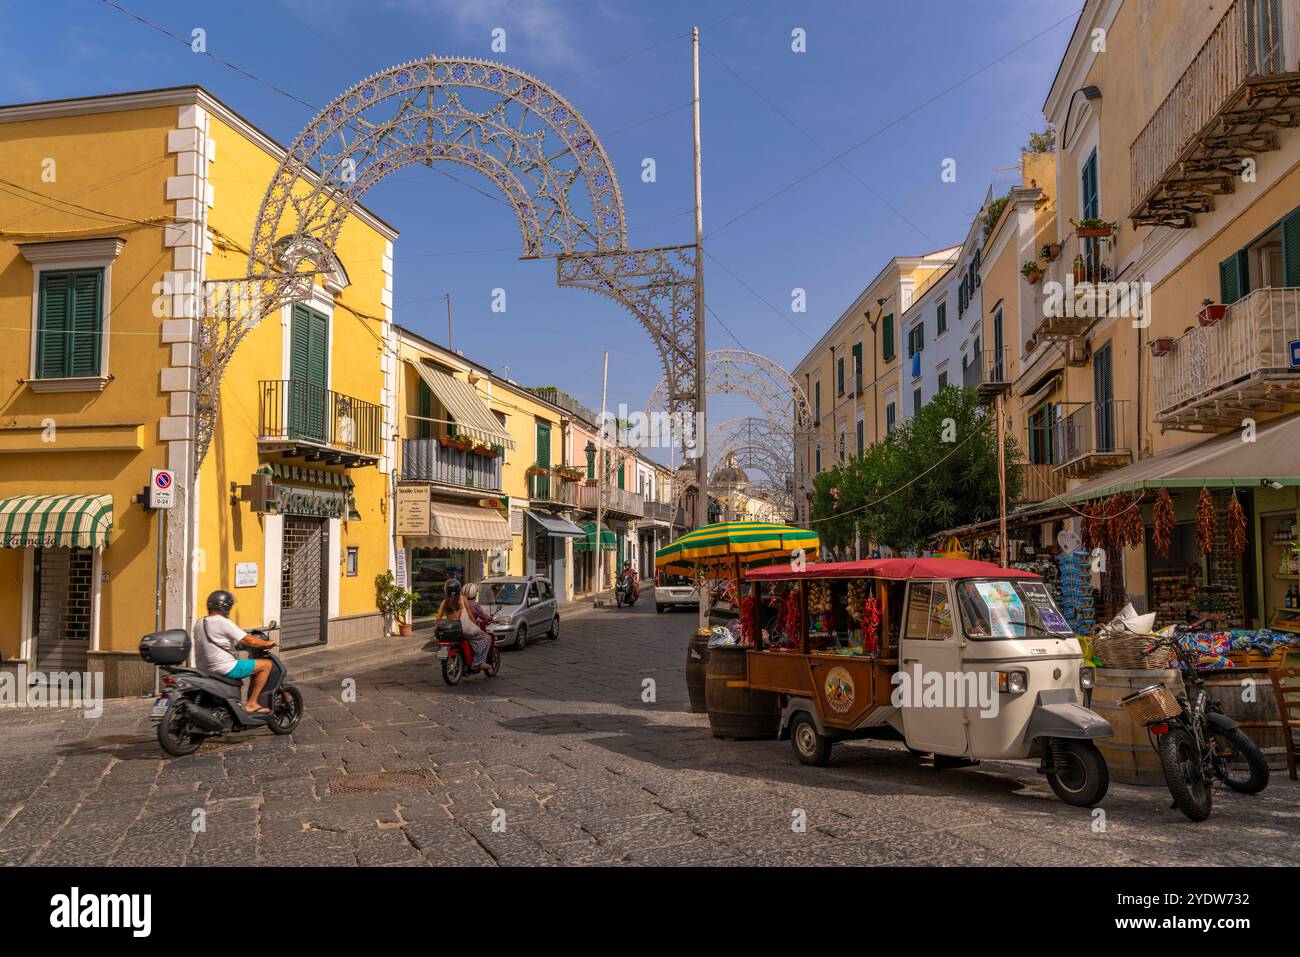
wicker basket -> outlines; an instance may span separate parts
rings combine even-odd
[[[1163,684],[1149,686],[1121,699],[1120,703],[1131,717],[1140,724],[1147,725],[1159,723],[1177,717],[1182,713],[1182,709],[1174,693]]]
[[[1149,636],[1142,636],[1100,628],[1094,636],[1093,643],[1097,658],[1103,668],[1123,670],[1163,670],[1170,667],[1172,655],[1168,648],[1156,648],[1148,654],[1145,650],[1153,644],[1154,639]]]

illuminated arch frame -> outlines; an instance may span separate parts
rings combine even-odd
[[[695,292],[698,252],[694,244],[634,250],[626,248],[626,223],[617,178],[603,147],[581,115],[557,92],[528,75],[488,60],[431,57],[392,67],[357,84],[326,106],[291,144],[267,188],[255,222],[246,277],[205,282],[200,320],[196,418],[195,469],[203,462],[215,431],[221,380],[230,358],[248,331],[287,302],[305,300],[317,275],[341,270],[333,250],[343,224],[366,191],[387,174],[408,166],[447,162],[466,166],[487,176],[504,195],[520,223],[524,259],[555,258],[558,285],[584,287],[610,297],[628,309],[646,329],[659,352],[672,391],[666,405],[688,429],[694,428],[696,387]],[[481,107],[466,105],[467,97],[486,101]]]

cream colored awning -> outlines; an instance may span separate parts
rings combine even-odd
[[[485,551],[493,549],[510,549],[512,542],[508,521],[496,510],[491,508],[434,501],[431,505],[429,536],[402,536],[407,546]]]
[[[498,444],[508,448],[515,448],[515,442],[470,384],[423,362],[407,360],[421,378],[447,409],[458,431],[491,444]]]

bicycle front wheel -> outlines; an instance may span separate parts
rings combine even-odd
[[[1157,749],[1165,778],[1175,804],[1192,821],[1204,821],[1209,817],[1212,809],[1212,795],[1210,785],[1202,770],[1201,758],[1194,739],[1184,728],[1173,728],[1158,738]]]
[[[1216,747],[1216,771],[1227,786],[1238,793],[1253,794],[1260,792],[1268,785],[1270,773],[1266,757],[1256,744],[1239,727],[1228,730],[1212,729]]]

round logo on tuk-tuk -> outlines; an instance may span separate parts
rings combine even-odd
[[[832,711],[842,714],[847,713],[852,707],[855,695],[853,680],[848,670],[841,666],[835,666],[827,673],[824,689],[828,705]]]

